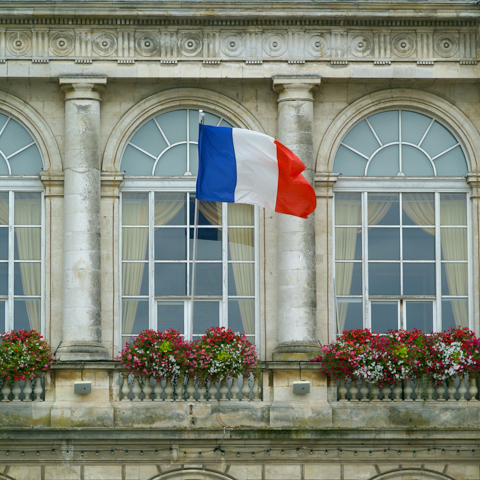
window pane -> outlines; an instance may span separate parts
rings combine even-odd
[[[433,302],[406,302],[406,329],[411,330],[416,328],[425,333],[431,333],[433,330]]]
[[[8,192],[0,192],[0,225],[8,225],[9,223],[9,196]]]
[[[335,221],[336,225],[362,225],[361,214],[361,197],[359,193],[337,193],[335,196]]]
[[[177,110],[162,114],[156,117],[157,121],[168,140],[171,145],[178,142],[187,140],[187,110]]]
[[[196,260],[222,260],[222,228],[197,228],[197,245]],[[193,243],[194,233],[194,228],[190,228],[190,252],[193,259],[193,251],[194,247]]]
[[[228,327],[235,332],[255,335],[255,301],[252,299],[237,299],[239,300],[230,299],[228,305]]]
[[[185,175],[187,164],[187,144],[180,144],[170,148],[164,152],[158,161],[153,175],[164,176],[168,176],[172,175],[174,176]]]
[[[393,142],[397,142],[399,139],[399,112],[395,110],[395,111],[382,112],[371,116],[368,119],[373,128],[383,144],[387,144]]]
[[[434,176],[434,171],[433,166],[428,157],[419,149],[408,145],[402,145],[402,172],[407,176]]]
[[[121,161],[121,171],[125,173],[125,175],[152,175],[152,170],[154,165],[155,159],[142,152],[130,145],[127,145]]]
[[[229,263],[228,274],[228,295],[233,296],[255,296],[254,263]]]
[[[17,260],[41,260],[41,231],[40,227],[31,228],[25,227],[15,227],[14,257]]]
[[[124,299],[122,303],[122,333],[127,334],[138,334],[142,331],[149,328],[149,304],[148,300],[142,300]]]
[[[202,201],[198,201],[198,225],[202,226],[221,225],[222,221],[222,203],[216,202]],[[193,226],[195,223],[195,198],[194,194],[190,194],[190,224]]]
[[[391,145],[380,150],[371,160],[368,167],[367,174],[369,176],[396,176],[399,171],[399,145]]]
[[[186,228],[157,228],[154,230],[155,250],[155,260],[186,260],[187,256],[186,231]]]
[[[467,225],[467,220],[466,199],[465,194],[454,194],[447,193],[443,194],[440,194],[440,221],[441,225]]]
[[[0,228],[0,259],[3,260],[8,260],[8,246],[8,228]]]
[[[418,225],[422,226],[435,225],[434,193],[405,193],[403,196],[402,211],[403,209],[402,221],[404,225]],[[433,235],[434,231],[431,232]]]
[[[402,141],[418,145],[423,136],[431,122],[431,118],[421,114],[415,112],[405,111],[401,111],[402,125]]]
[[[43,170],[43,164],[41,155],[37,145],[31,145],[31,146],[15,155],[9,158],[11,169],[12,175],[36,175]]]
[[[14,295],[41,295],[41,263],[15,263],[14,268]]]
[[[398,330],[398,302],[371,302],[371,327],[373,332],[382,333],[386,333],[390,330]]]
[[[467,260],[467,230],[464,228],[447,228],[441,227],[441,244],[442,260],[446,260],[450,261],[457,260]]]
[[[159,193],[155,192],[155,225],[186,225],[186,194],[180,193]]]
[[[433,234],[435,229],[429,229],[427,234],[426,229],[414,228],[403,228],[403,256],[404,260],[435,260],[435,239],[434,235],[429,233],[431,230]]]
[[[15,203],[14,207],[15,213],[15,225],[41,225],[41,194],[36,192],[28,193],[23,192],[19,193],[15,193]]]
[[[7,157],[22,148],[33,142],[33,139],[23,126],[13,120],[11,118],[0,137],[0,149]]]
[[[468,167],[466,161],[463,151],[460,146],[458,146],[447,152],[436,159],[434,161],[438,176],[462,176],[466,175],[468,171]]]
[[[340,262],[336,264],[336,276],[335,280],[336,284],[336,295],[362,295],[362,263],[348,263]]]
[[[350,228],[337,228],[335,230],[335,256],[337,260],[362,260],[362,238],[361,229],[356,227]]]
[[[468,267],[466,263],[442,263],[442,295],[449,295],[453,296],[462,295],[468,295]]]
[[[158,157],[163,150],[168,146],[165,140],[153,119],[142,126],[135,134],[130,141],[130,143],[135,145],[146,151],[155,157]]]
[[[365,158],[361,156],[342,145],[341,144],[334,159],[334,172],[344,175],[359,176],[363,176],[365,173],[365,169],[367,162]]]
[[[148,263],[124,263],[122,273],[122,294],[128,296],[148,296],[149,292]]]
[[[148,260],[148,228],[129,228],[122,228],[122,260]]]
[[[199,126],[199,110],[195,110],[191,109],[193,110],[189,110],[189,140],[195,142],[199,141],[198,140]],[[217,121],[219,120],[217,117]]]
[[[198,145],[196,144],[189,144],[189,160],[190,164],[189,171],[192,175],[197,175],[198,173]]]
[[[220,303],[217,301],[197,301],[195,304],[194,311],[193,334],[203,335],[207,329],[215,326],[219,326],[219,307]]]
[[[403,270],[404,278],[403,276],[404,290],[404,295],[435,295],[435,265],[432,263],[404,263]]]
[[[8,295],[8,263],[4,262],[0,262],[0,295]]]
[[[215,264],[209,263],[206,264],[202,263],[196,263],[196,274],[195,295],[222,295],[222,264],[220,263]],[[191,269],[191,263],[190,265],[190,271]]]
[[[351,147],[357,151],[369,157],[373,154],[373,152],[379,148],[380,146],[374,135],[371,130],[366,121],[362,121],[357,125],[347,134],[342,143],[343,143]]]
[[[5,316],[5,302],[0,302],[0,333],[4,333],[6,331]]]
[[[163,296],[168,295],[186,295],[186,263],[155,263],[155,295]]]
[[[421,146],[432,157],[437,155],[456,144],[458,142],[453,135],[446,128],[436,121],[432,125]]]
[[[368,244],[369,260],[395,260],[400,259],[400,228],[368,228]]]
[[[229,251],[228,250],[229,260],[238,261],[253,261],[255,256],[254,241],[254,229],[244,228],[229,228],[228,231],[229,239],[228,243]]]
[[[181,335],[184,334],[184,302],[157,302],[157,329],[162,331],[172,329],[179,331]]]
[[[363,329],[363,303],[362,299],[350,299],[338,298],[337,300],[338,332],[336,333],[341,333],[345,330],[359,329]]]
[[[369,225],[399,225],[399,194],[377,193],[368,193],[368,221]]]
[[[41,327],[41,303],[40,299],[33,299],[29,300],[15,300],[14,307],[14,330],[24,329],[29,330],[33,329],[39,331]]]
[[[254,226],[254,208],[252,205],[242,204],[228,204],[228,226]]]
[[[122,225],[148,225],[148,193],[123,193],[122,198]]]
[[[442,326],[443,330],[447,330],[450,326],[457,327],[468,327],[468,301],[465,299],[458,299],[453,300],[442,300]]]
[[[369,262],[369,291],[371,295],[400,295],[400,263],[373,263]]]

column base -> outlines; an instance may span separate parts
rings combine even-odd
[[[290,341],[292,342],[283,342],[276,347],[273,352],[273,361],[304,361],[312,359],[319,355],[321,352],[321,346],[316,342]]]
[[[97,360],[109,360],[110,355],[106,348],[100,342],[63,342],[57,350],[56,355],[56,359],[60,361],[74,361]]]

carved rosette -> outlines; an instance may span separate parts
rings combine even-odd
[[[188,57],[192,57],[196,56],[200,54],[202,50],[202,36],[198,33],[184,33],[179,40],[179,48],[182,54]]]
[[[371,54],[373,47],[373,41],[371,37],[367,35],[361,34],[362,35],[357,35],[352,38],[350,42],[350,51],[353,56],[361,58],[366,57]]]
[[[306,49],[309,55],[315,58],[319,58],[328,56],[329,52],[328,41],[324,35],[320,34],[313,34],[308,37],[306,41]]]
[[[56,56],[67,56],[71,54],[74,48],[74,37],[67,32],[57,32],[51,37],[50,42],[50,49],[52,54]]]
[[[16,32],[10,34],[7,38],[7,48],[10,53],[14,56],[24,56],[31,51],[31,40],[30,35],[25,32]]]
[[[448,33],[444,33],[439,35],[435,38],[434,47],[437,54],[444,58],[451,58],[457,53],[459,45],[458,39],[453,35]]]
[[[236,57],[242,54],[245,47],[245,43],[244,39],[242,35],[237,33],[232,33],[224,36],[221,43],[221,47],[223,52],[226,56],[232,57]]]
[[[147,57],[154,56],[158,52],[159,46],[159,40],[153,32],[146,32],[148,33],[143,33],[138,36],[136,40],[136,48],[138,53],[143,56]]]
[[[277,33],[273,33],[266,36],[263,43],[264,52],[268,55],[272,57],[279,57],[285,53],[287,49],[288,44],[286,39],[284,35]]]
[[[399,57],[408,57],[412,56],[415,51],[416,47],[416,42],[414,37],[410,35],[406,34],[400,34],[395,36],[392,43],[392,47],[395,54]]]
[[[95,52],[100,56],[105,57],[110,56],[116,51],[117,45],[117,41],[114,35],[110,33],[104,32],[105,33],[100,33],[95,36],[93,40],[93,48]]]

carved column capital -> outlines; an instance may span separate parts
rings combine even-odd
[[[64,100],[80,100],[84,99],[101,101],[101,94],[104,90],[108,79],[104,77],[81,76],[77,77],[60,77],[59,80],[60,89],[65,95]]]
[[[279,95],[278,103],[288,101],[308,101],[313,102],[313,92],[317,89],[321,82],[321,78],[317,76],[305,76],[300,75],[296,76],[277,76],[273,77],[273,88]]]

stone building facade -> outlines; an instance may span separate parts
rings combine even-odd
[[[37,328],[50,341],[58,359],[52,373],[37,382],[34,402],[5,389],[0,406],[0,479],[27,480],[199,480],[478,480],[480,476],[480,408],[475,384],[455,384],[443,400],[421,401],[405,390],[395,401],[372,399],[367,390],[345,398],[307,360],[343,328],[422,328],[428,331],[464,324],[479,334],[479,184],[480,120],[478,8],[477,3],[440,1],[262,2],[62,1],[21,0],[0,2],[0,232],[1,236],[0,329]],[[268,134],[291,148],[307,166],[305,175],[317,191],[317,210],[307,221],[256,208],[223,206],[201,214],[198,300],[193,325],[189,313],[191,209],[196,175],[196,124],[200,108],[207,113],[207,123],[245,128]],[[188,400],[180,400],[163,385],[130,384],[115,358],[124,343],[144,328],[175,328],[198,335],[213,324],[244,331],[256,344],[263,364],[253,380],[229,387],[224,400],[202,399],[202,392],[187,392]],[[310,393],[293,394],[293,381],[310,381]],[[90,394],[74,394],[75,381],[92,382]],[[396,219],[384,213],[393,204],[404,214]],[[384,247],[398,241],[402,246],[397,257]]]

